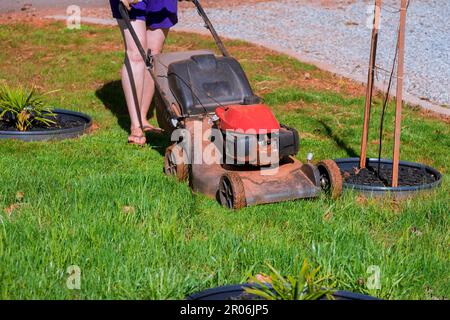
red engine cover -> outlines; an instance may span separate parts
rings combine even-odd
[[[257,133],[267,133],[280,130],[280,126],[277,120],[268,106],[261,104],[254,105],[232,105],[224,107],[218,107],[215,111],[220,120],[219,123],[219,128],[223,130],[229,130],[238,131],[243,130],[245,133],[248,130],[253,130]]]

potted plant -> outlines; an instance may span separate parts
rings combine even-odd
[[[0,139],[5,138],[30,141],[60,139],[76,137],[84,133],[92,125],[92,120],[87,116],[83,114],[71,111],[57,109],[53,109],[43,101],[44,95],[38,94],[34,88],[29,89],[18,87],[14,88],[4,84],[0,84]]]
[[[284,276],[272,266],[268,265],[270,271],[270,275],[260,274],[250,277],[248,283],[240,285],[225,286],[206,290],[192,295],[187,298],[189,300],[374,300],[375,298],[361,294],[331,289],[329,284],[333,278],[328,276],[322,277],[318,276],[320,268],[312,268],[305,259],[299,273],[294,276]],[[335,286],[332,283],[331,287]]]
[[[289,276],[283,277],[274,267],[269,264],[268,266],[271,271],[270,275],[259,274],[250,278],[249,282],[252,284],[244,289],[247,294],[256,296],[266,300],[317,300],[322,298],[333,299],[333,290],[329,289],[325,287],[325,282],[330,281],[329,277],[318,278],[318,274],[320,267],[311,270],[310,266],[305,259],[298,275],[294,276]]]

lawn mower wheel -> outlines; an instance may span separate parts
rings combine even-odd
[[[221,177],[219,187],[219,195],[220,203],[224,206],[230,209],[239,209],[243,208],[247,206],[244,186],[242,180],[238,174],[232,172],[228,172]]]
[[[317,169],[319,170],[320,178],[320,185],[318,185],[322,190],[330,195],[334,199],[338,198],[342,194],[343,182],[341,173],[339,168],[336,163],[332,160],[322,160],[317,165]]]
[[[186,153],[183,148],[176,144],[174,144],[166,149],[165,158],[165,162],[164,171],[166,175],[171,176],[175,176],[179,182],[187,182],[189,179],[189,171],[190,173],[189,167],[186,156]]]

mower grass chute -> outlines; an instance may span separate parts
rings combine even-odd
[[[309,162],[303,163],[295,158],[299,150],[300,139],[297,130],[280,124],[270,109],[252,90],[247,77],[238,61],[230,56],[198,1],[192,0],[214,38],[222,56],[218,56],[207,50],[165,53],[153,55],[144,51],[132,27],[126,10],[121,4],[120,11],[131,33],[155,82],[156,90],[155,101],[158,124],[171,136],[173,144],[167,148],[165,155],[165,173],[189,184],[194,191],[218,200],[224,206],[231,209],[237,209],[253,205],[316,197],[325,191],[334,197],[340,196],[342,188],[342,178],[339,169],[333,160],[326,160],[314,165]]]

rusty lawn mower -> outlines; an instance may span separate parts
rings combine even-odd
[[[304,164],[295,158],[299,148],[299,136],[297,130],[279,124],[269,107],[263,104],[261,99],[253,93],[246,75],[237,60],[231,57],[215,30],[198,0],[191,0],[205,23],[205,27],[210,31],[222,56],[216,56],[213,52],[205,50],[163,53],[154,55],[144,50],[131,24],[126,8],[121,4],[119,10],[155,82],[156,89],[155,100],[158,124],[174,143],[166,149],[164,170],[167,175],[175,176],[179,181],[187,181],[194,191],[218,200],[224,206],[231,209],[237,209],[253,205],[316,197],[323,192],[327,192],[333,197],[338,197],[342,191],[342,178],[339,168],[333,160],[320,161],[315,165],[311,164],[312,156]]]

